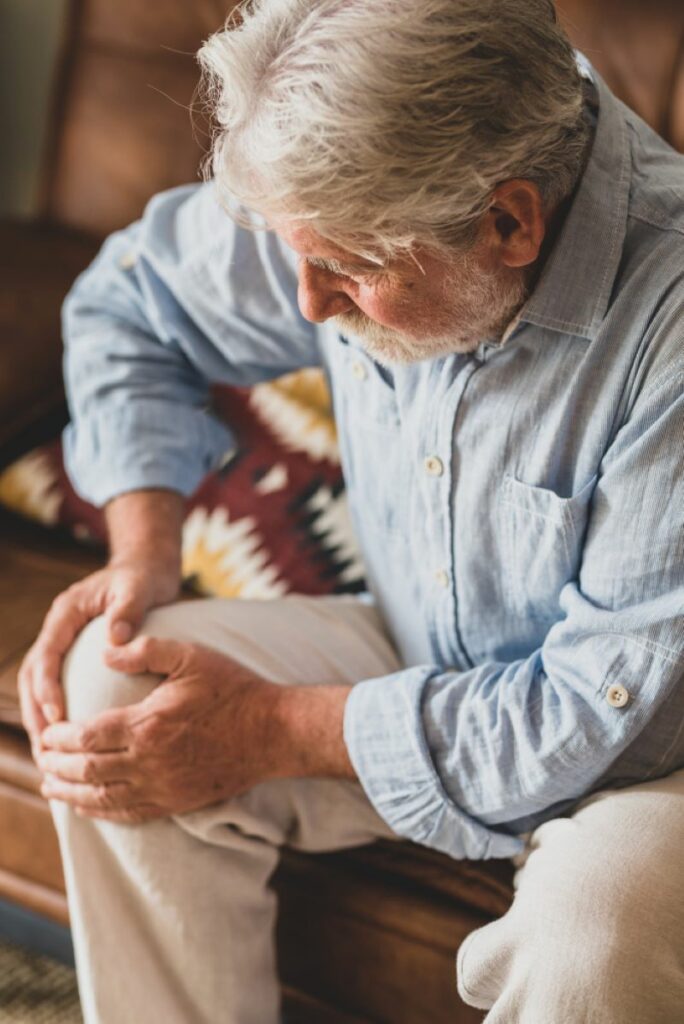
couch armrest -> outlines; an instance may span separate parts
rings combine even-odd
[[[28,222],[7,221],[0,223],[0,464],[4,464],[40,439],[40,431],[47,425],[56,430],[64,419],[64,396],[61,371],[61,349],[60,310],[63,299],[75,277],[91,261],[99,246],[98,240],[52,225]]]

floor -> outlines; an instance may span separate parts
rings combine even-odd
[[[74,969],[47,956],[41,955],[9,942],[0,939],[0,1024],[82,1024]]]

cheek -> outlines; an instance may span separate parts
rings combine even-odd
[[[403,292],[399,294],[383,294],[372,289],[360,289],[354,297],[355,303],[360,311],[377,323],[390,328],[404,328],[419,318],[420,312],[418,305],[413,301],[411,292]]]

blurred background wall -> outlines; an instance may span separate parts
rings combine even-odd
[[[0,0],[0,214],[30,215],[36,202],[38,182],[37,174],[45,133],[53,68],[59,45],[68,0]]]

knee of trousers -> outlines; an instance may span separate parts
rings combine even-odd
[[[459,986],[466,1001],[485,1009],[495,1009],[493,1020],[563,1020],[567,1017],[543,1017],[543,1007],[562,1004],[572,1008],[566,1019],[657,1021],[670,1024],[679,1019],[673,1005],[684,1005],[684,929],[681,909],[684,899],[684,878],[681,871],[681,851],[684,847],[684,819],[680,801],[684,794],[684,772],[676,790],[664,780],[610,793],[589,802],[570,818],[547,822],[534,833],[531,853],[519,877],[519,885],[512,906],[502,918],[469,935],[459,951]]]
[[[62,672],[62,682],[65,700],[67,718],[74,721],[84,721],[105,710],[135,703],[145,698],[160,680],[149,674],[133,676],[124,674],[109,667],[104,661],[103,654],[107,645],[105,617],[101,616],[89,622],[79,635],[66,656]],[[183,610],[187,603],[181,602],[152,610],[148,615],[140,634],[177,639],[187,639],[182,634]]]

